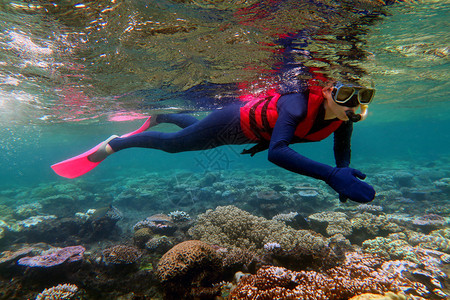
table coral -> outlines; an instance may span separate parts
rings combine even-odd
[[[289,250],[300,244],[311,249],[320,249],[327,246],[327,242],[325,238],[319,234],[305,230],[296,230],[280,222],[255,216],[234,206],[219,206],[214,210],[208,210],[204,213],[198,216],[196,225],[189,230],[189,234],[195,238],[211,244],[215,244],[228,248],[239,248],[262,252],[264,244],[276,242],[280,244],[283,249]]]
[[[62,264],[66,262],[72,262],[81,260],[83,258],[83,254],[86,249],[82,246],[68,246],[70,247],[51,249],[48,254],[30,257],[24,257],[18,260],[18,264],[23,266],[32,267],[42,267],[44,268],[56,266]]]
[[[144,220],[137,222],[133,227],[134,230],[137,231],[140,229],[145,228],[149,228],[152,232],[160,234],[169,235],[173,234],[176,230],[177,229],[174,225],[173,221],[170,216],[162,214],[158,214],[148,217]]]
[[[389,291],[398,292],[405,290],[412,291],[419,293],[428,293],[426,287],[420,283],[411,281],[396,274],[392,274],[376,267],[383,261],[375,256],[352,252],[346,254],[346,260],[343,265],[332,268],[321,273],[313,271],[302,271],[296,272],[281,267],[267,266],[260,268],[256,274],[243,278],[236,288],[231,292],[230,300],[276,299],[293,299],[326,300],[349,299],[349,298],[363,293],[374,292],[381,294]]]
[[[280,193],[270,189],[267,189],[257,192],[256,196],[258,200],[265,201],[276,201],[280,199],[281,197]]]
[[[18,259],[31,253],[36,249],[32,247],[24,247],[15,251],[3,251],[0,255],[0,266],[4,264],[8,264],[13,262]]]
[[[439,215],[433,214],[428,214],[418,217],[413,220],[413,224],[418,226],[437,227],[441,227],[447,224],[447,220],[443,217]]]

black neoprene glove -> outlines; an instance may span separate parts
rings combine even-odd
[[[341,202],[345,202],[347,198],[353,201],[361,203],[365,203],[369,202],[373,200],[375,196],[375,192],[374,188],[370,185],[360,180],[361,179],[365,179],[367,176],[360,171],[356,169],[346,167],[344,168],[334,168],[332,172],[326,181],[326,183],[334,189],[339,194],[339,198]]]

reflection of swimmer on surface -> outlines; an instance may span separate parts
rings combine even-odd
[[[232,104],[222,109],[216,110],[200,121],[190,115],[178,114],[163,114],[152,117],[138,130],[122,137],[114,136],[85,153],[52,166],[59,175],[70,178],[77,177],[91,170],[107,157],[115,152],[128,148],[136,147],[158,149],[172,153],[209,149],[224,145],[232,145],[252,143],[256,145],[242,154],[253,154],[268,149],[268,159],[279,166],[293,172],[322,180],[339,193],[341,202],[348,198],[358,202],[369,202],[374,199],[375,191],[372,186],[360,180],[365,178],[364,173],[350,167],[350,145],[353,123],[365,118],[367,111],[367,106],[372,100],[374,93],[373,89],[356,86],[329,83],[323,87],[311,86],[304,92],[280,94],[272,90],[259,97],[241,96],[242,104]],[[320,163],[303,156],[290,148],[289,144],[323,140],[334,132],[334,151],[336,167]],[[155,126],[160,123],[171,123],[183,128],[176,132],[144,131],[150,127]],[[355,114],[359,106],[362,114]]]

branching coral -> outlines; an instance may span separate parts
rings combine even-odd
[[[59,284],[59,285],[49,288],[44,289],[41,293],[37,295],[36,300],[46,300],[61,299],[59,300],[68,299],[74,299],[74,298],[79,290],[79,289],[76,285],[72,284]]]
[[[390,291],[397,292],[405,290],[412,290],[422,294],[428,292],[425,286],[417,282],[413,282],[397,274],[389,273],[377,267],[381,265],[382,260],[375,256],[353,252],[347,254],[345,263],[341,266],[335,267],[321,273],[313,271],[303,271],[297,272],[279,267],[273,267],[266,266],[258,270],[257,274],[243,278],[236,288],[231,292],[230,299],[248,300],[259,299],[294,299],[325,300],[346,299],[364,293],[373,292],[381,294]]]
[[[339,212],[320,212],[322,213],[317,213],[309,216],[308,218],[310,221],[312,228],[317,231],[328,235],[329,236],[340,233],[345,236],[348,236],[352,234],[352,224],[347,219],[346,214]]]
[[[379,235],[380,231],[393,232],[397,232],[401,230],[398,226],[396,226],[387,220],[387,217],[384,215],[376,216],[372,214],[367,212],[363,212],[356,215],[351,221],[353,230],[361,230],[368,233],[372,235]]]
[[[389,292],[383,295],[375,294],[371,294],[367,293],[353,297],[350,299],[348,300],[406,300],[406,296],[405,295],[401,293],[399,294],[395,294],[391,292]]]
[[[255,251],[262,251],[263,247],[266,243],[278,242],[284,250],[288,250],[293,249],[296,245],[301,245],[310,249],[320,249],[327,246],[326,239],[319,234],[305,230],[296,230],[280,222],[255,216],[234,206],[220,206],[213,210],[209,210],[199,216],[196,225],[189,230],[189,233],[195,238],[211,244],[219,245],[228,248],[240,248]]]

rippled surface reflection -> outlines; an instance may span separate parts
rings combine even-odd
[[[442,12],[450,10],[447,2],[424,1],[386,6],[379,0],[343,1],[322,0],[310,1],[243,0],[229,1],[145,1],[137,0],[57,1],[2,1],[0,5],[0,106],[3,123],[19,122],[32,123],[92,120],[115,112],[128,111],[143,113],[160,108],[193,109],[178,93],[206,83],[219,84],[223,87],[235,84],[250,91],[282,83],[294,86],[305,76],[301,66],[320,68],[321,72],[336,79],[357,80],[369,85],[374,78],[382,85],[380,103],[396,101],[383,96],[383,89],[403,93],[397,87],[397,83],[406,85],[415,82],[410,101],[419,101],[420,94],[429,89],[428,81],[439,81],[443,84],[430,92],[440,96],[448,86],[448,75],[440,76],[448,61],[448,36],[442,26]],[[217,99],[237,92],[235,88],[222,90],[214,95]],[[418,18],[425,21],[418,24]]]

